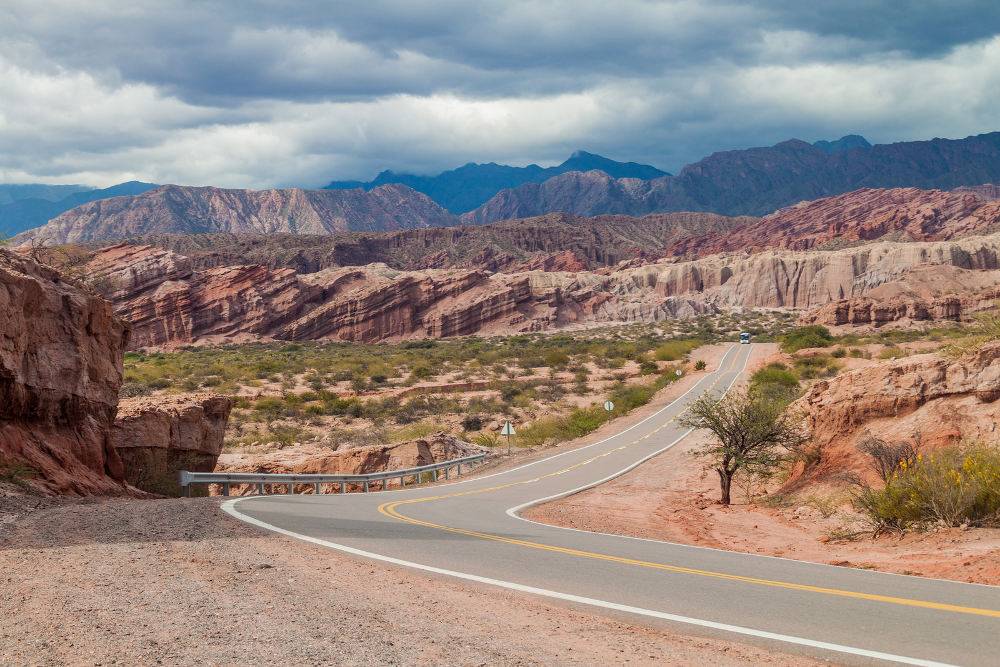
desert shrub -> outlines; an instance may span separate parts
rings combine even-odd
[[[484,421],[481,415],[467,415],[462,419],[461,424],[462,428],[467,431],[479,431],[482,429]]]
[[[903,349],[895,345],[891,345],[882,349],[877,356],[878,359],[896,359],[908,356],[908,353]]]
[[[570,358],[568,355],[561,351],[557,350],[553,350],[544,355],[544,365],[553,368],[560,368],[568,365]]]
[[[645,375],[656,374],[659,370],[658,365],[654,361],[648,360],[643,360],[640,365],[640,374]]]
[[[918,454],[911,464],[903,460],[879,490],[865,484],[859,484],[852,499],[855,508],[863,514],[876,533],[891,530],[901,531],[935,522],[950,526],[965,524],[994,525],[1000,518],[1000,448],[995,444],[975,444],[964,447],[949,447],[926,455]]]
[[[781,350],[787,353],[791,353],[806,348],[819,348],[828,347],[833,344],[833,337],[829,330],[822,326],[816,325],[811,325],[792,330],[780,338],[780,344]]]
[[[858,450],[869,457],[870,466],[886,484],[901,469],[912,467],[918,456],[918,448],[916,442],[890,442],[876,436],[866,436],[857,445]]]
[[[515,385],[509,385],[501,388],[501,397],[505,402],[509,402],[522,393],[522,389]]]
[[[26,478],[37,476],[38,472],[23,462],[19,461],[6,461],[0,460],[0,482],[6,482],[14,484],[23,488],[29,488],[30,484]]]
[[[674,340],[666,342],[658,346],[654,352],[655,359],[659,361],[676,361],[682,359],[692,350],[700,346],[703,341],[696,339],[688,339],[686,340]]]
[[[137,397],[147,395],[151,393],[150,387],[139,382],[131,381],[123,383],[119,391],[119,396],[125,398]]]
[[[694,369],[699,371],[704,370],[707,366],[706,362],[704,360],[700,360],[695,363]]]

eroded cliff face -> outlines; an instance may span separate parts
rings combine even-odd
[[[963,438],[996,438],[995,428],[1000,411],[1000,341],[990,343],[971,355],[955,360],[932,354],[918,355],[889,361],[842,374],[832,379],[819,381],[812,385],[805,396],[792,404],[791,409],[801,411],[819,455],[818,464],[810,469],[799,469],[789,484],[799,484],[803,475],[821,477],[831,473],[862,469],[865,463],[856,448],[857,441],[870,433],[889,440],[919,440],[926,448],[956,443]]]
[[[214,470],[223,445],[225,431],[232,408],[232,400],[228,397],[211,394],[189,394],[181,396],[159,396],[155,398],[127,398],[120,401],[112,432],[113,444],[123,463],[125,477],[129,484],[148,492],[166,495],[180,495],[181,490],[177,482],[177,471],[210,472]]]
[[[877,327],[889,324],[905,325],[925,321],[958,321],[969,318],[973,314],[994,308],[1000,295],[1000,270],[972,270],[951,266],[920,265],[903,275],[900,279],[886,283],[869,291],[866,296],[834,301],[810,311],[799,318],[801,324],[873,326]]]
[[[44,492],[82,495],[128,493],[122,462],[113,445],[110,433],[122,380],[122,361],[130,330],[128,324],[113,313],[110,304],[77,283],[66,280],[56,271],[10,251],[0,249],[0,434],[0,458],[7,463],[22,463],[38,473],[26,479]]]
[[[865,295],[878,286],[898,279],[919,265],[925,264],[976,270],[995,270],[1000,268],[1000,239],[995,236],[971,237],[953,241],[930,243],[876,243],[834,251],[796,252],[777,250],[714,256],[688,262],[664,261],[623,271],[617,279],[623,290],[654,289],[658,295],[695,297],[720,307],[772,307],[811,308],[842,299]]]

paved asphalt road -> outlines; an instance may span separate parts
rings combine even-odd
[[[432,573],[518,590],[638,622],[757,643],[847,664],[871,664],[892,661],[914,664],[1000,665],[1000,588],[881,573],[565,529],[530,522],[516,516],[520,509],[609,479],[675,444],[688,433],[674,419],[701,393],[726,391],[745,368],[751,345],[733,345],[717,371],[701,379],[688,393],[642,422],[608,439],[504,472],[464,481],[381,493],[248,497],[226,502],[225,509],[242,520],[335,549]]]

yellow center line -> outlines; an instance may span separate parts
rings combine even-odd
[[[495,491],[531,483],[567,472],[607,455],[637,444],[669,425],[688,409],[690,403],[676,415],[648,433],[624,445],[609,450],[557,471],[526,480],[480,489],[414,499],[383,503],[377,510],[384,515],[408,523],[453,533],[499,542],[574,556],[697,576],[844,597],[968,614],[1000,618],[1000,610],[978,608],[845,590],[703,570],[585,551],[446,526],[420,520],[401,514],[396,508],[400,506]],[[710,392],[721,379],[721,374],[702,394]],[[738,354],[734,358],[729,370],[734,370]]]

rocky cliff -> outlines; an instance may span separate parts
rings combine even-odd
[[[801,474],[821,476],[826,473],[862,468],[864,462],[856,449],[857,441],[868,433],[887,439],[919,439],[924,446],[931,447],[954,443],[963,438],[996,438],[995,429],[1000,413],[1000,343],[993,342],[965,358],[954,360],[934,354],[924,354],[886,362],[842,374],[832,379],[815,382],[804,397],[793,403],[792,409],[801,411],[819,456],[817,465]],[[802,477],[798,474],[790,484],[801,483]]]
[[[403,185],[385,185],[366,192],[360,189],[343,191],[287,189],[259,191],[165,185],[135,196],[115,197],[85,204],[61,214],[43,226],[19,235],[17,241],[49,244],[72,243],[96,239],[122,238],[146,234],[180,233],[251,232],[259,233],[280,232],[316,234],[350,231],[381,231],[457,224],[458,219],[425,196]]]
[[[801,324],[881,326],[892,323],[911,324],[915,322],[968,319],[972,314],[994,308],[1000,295],[1000,270],[972,270],[951,266],[920,265],[905,273],[900,279],[888,282],[869,291],[866,296],[837,300],[814,309],[800,317]]]
[[[177,483],[177,470],[208,472],[214,471],[223,443],[225,430],[232,407],[232,401],[229,397],[207,394],[189,394],[181,396],[161,396],[154,398],[127,398],[120,401],[112,432],[113,443],[124,465],[124,474],[128,483],[142,490],[163,495],[180,496],[180,488]]]
[[[79,495],[128,493],[122,462],[113,445],[111,433],[122,377],[123,352],[129,338],[129,326],[112,312],[111,305],[76,282],[64,278],[57,271],[0,248],[0,444],[0,461],[23,465],[36,472],[26,480],[44,491]]]
[[[360,474],[410,468],[472,455],[487,451],[482,447],[461,440],[452,435],[441,432],[419,439],[396,444],[380,445],[335,451],[325,448],[310,446],[298,446],[263,455],[242,457],[219,463],[217,472],[273,474]],[[246,488],[234,488],[232,492],[238,496],[256,493],[256,488]],[[314,493],[312,484],[297,485],[296,493]],[[327,485],[323,492],[340,491],[335,485]],[[361,490],[359,485],[351,484],[348,490],[355,491]],[[278,492],[284,489],[265,488],[265,492]],[[398,480],[390,480],[390,486],[398,486]]]
[[[327,235],[265,234],[181,234],[147,235],[131,240],[134,245],[152,245],[187,257],[194,268],[203,269],[245,263],[259,264],[271,269],[288,268],[301,273],[313,273],[329,268],[382,263],[399,270],[458,268],[508,271],[547,266],[592,269],[614,265],[629,259],[660,256],[671,243],[689,236],[728,231],[756,222],[757,218],[732,218],[706,213],[677,213],[648,215],[640,218],[607,215],[590,218],[557,213],[538,217],[507,221],[481,226],[440,227],[381,233],[352,233]],[[88,248],[99,249],[111,243],[85,243]]]

